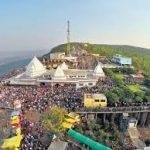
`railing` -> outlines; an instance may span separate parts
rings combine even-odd
[[[77,110],[76,113],[81,114],[92,114],[96,113],[96,114],[101,113],[105,114],[103,113],[130,113],[145,112],[150,112],[150,106],[130,106],[128,107],[113,107],[97,108],[93,109],[87,108],[82,108]]]
[[[79,114],[93,114],[104,113],[102,114],[107,113],[130,113],[145,112],[150,112],[150,106],[130,106],[128,107],[112,107],[96,108],[90,108],[92,109],[88,108],[78,108],[77,112],[76,110],[75,112]],[[12,110],[13,109],[12,107],[4,106],[0,106],[0,109],[8,109]]]

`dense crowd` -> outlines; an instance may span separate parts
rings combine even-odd
[[[21,73],[26,69],[24,68],[18,68],[20,69],[15,69],[9,72],[2,75],[0,75],[0,84],[1,82],[1,81],[6,79],[9,78],[10,78],[17,75]]]
[[[49,132],[49,133],[46,131],[44,129],[40,123],[41,122],[36,122],[32,123],[26,120],[24,120],[24,122],[22,124],[22,132],[24,135],[24,136],[21,143],[21,150],[46,150],[49,146],[50,142],[51,143],[53,136],[53,134]]]
[[[22,111],[22,123],[21,121],[22,131],[24,137],[22,141],[21,148],[23,150],[34,150],[34,149],[38,150],[42,150],[47,149],[48,145],[49,144],[52,137],[45,132],[41,124],[37,121],[33,122],[27,118],[26,117],[26,113],[36,111],[40,113],[53,106],[53,105],[57,105],[66,109],[69,111],[74,111],[80,107],[82,107],[81,96],[82,98],[82,92],[80,91],[76,91],[75,86],[73,85],[67,85],[63,86],[59,85],[56,85],[52,87],[50,86],[1,86],[0,89],[0,95],[1,93],[0,101],[0,105],[13,108],[13,102],[16,100],[20,100],[22,105],[21,109]],[[47,144],[44,142],[46,142],[45,137],[47,137]]]
[[[96,85],[97,86],[91,87],[85,87],[81,90],[84,92],[91,93],[104,93],[105,91],[113,88],[117,86],[116,85],[109,77],[106,77],[105,80],[99,80]]]
[[[0,106],[13,107],[13,102],[16,100],[20,100],[22,106],[21,110],[23,115],[22,123],[22,131],[24,135],[24,137],[22,141],[21,148],[23,150],[32,150],[36,149],[43,150],[47,148],[49,146],[45,143],[46,141],[41,138],[46,139],[45,136],[47,136],[47,142],[48,144],[50,139],[51,139],[50,135],[48,135],[39,122],[32,122],[25,118],[24,114],[28,112],[29,111],[36,111],[40,113],[51,107],[55,105],[62,107],[69,111],[78,111],[79,109],[83,109],[83,102],[82,104],[83,95],[85,92],[92,93],[103,93],[105,90],[110,89],[116,86],[113,81],[109,78],[105,78],[107,79],[103,81],[99,80],[96,86],[92,88],[84,87],[86,88],[76,89],[75,85],[70,84],[60,85],[57,84],[53,86],[6,86],[0,85]],[[115,105],[119,107],[125,106],[129,107],[132,111],[132,109],[137,109],[136,106],[141,106],[146,104],[142,103],[130,103],[132,104],[124,103],[119,103]],[[111,107],[113,108],[109,108],[97,109],[100,111],[117,111],[117,107]],[[7,75],[7,77],[11,76],[19,72],[17,71],[18,72],[14,72],[11,74]],[[126,109],[126,107],[122,108],[119,109],[127,110]],[[149,106],[150,104],[148,104],[148,108]]]
[[[67,85],[63,86],[59,85],[56,85],[52,87],[50,86],[45,86],[41,87],[35,86],[3,86],[1,90],[2,90],[2,94],[4,95],[1,101],[1,103],[5,103],[11,106],[13,101],[16,100],[20,100],[22,104],[22,111],[27,111],[31,109],[37,110],[37,111],[41,112],[47,108],[47,107],[51,107],[53,105],[58,105],[58,106],[66,108],[68,110],[73,111],[76,109],[74,108],[82,107],[81,99],[82,95],[82,92],[80,91],[76,91],[75,87],[72,85]]]

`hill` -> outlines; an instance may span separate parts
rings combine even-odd
[[[80,43],[71,43],[71,48],[73,48],[73,47],[82,49],[86,50],[91,53],[95,53],[97,54],[104,55],[110,58],[115,54],[121,54],[125,56],[132,57],[133,61],[133,64],[137,70],[141,70],[144,71],[145,75],[146,75],[150,76],[150,68],[149,70],[150,62],[150,49],[149,49],[138,47],[126,45],[116,45],[98,44]],[[67,47],[67,45],[66,44],[62,44],[55,47],[47,54],[43,56],[46,57],[48,57],[50,53],[57,52],[65,52]]]

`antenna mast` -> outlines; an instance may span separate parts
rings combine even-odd
[[[71,54],[70,53],[70,21],[68,19],[67,24],[67,55]]]

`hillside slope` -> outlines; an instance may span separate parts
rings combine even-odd
[[[112,45],[100,44],[78,43],[71,43],[71,47],[73,47],[83,49],[89,51],[87,52],[95,53],[103,55],[105,55],[110,58],[115,54],[121,54],[125,56],[132,57],[133,61],[133,65],[134,65],[136,69],[144,71],[145,74],[149,76],[150,74],[150,49],[143,48],[139,47],[124,45]],[[58,46],[53,48],[51,51],[52,53],[55,52],[65,52],[66,50],[67,45],[66,44],[62,44]],[[50,51],[48,54],[44,55],[44,57],[48,57],[50,53]]]

